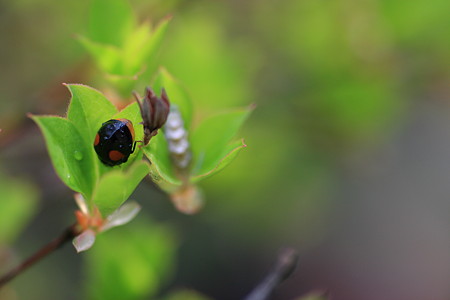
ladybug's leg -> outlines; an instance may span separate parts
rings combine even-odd
[[[137,141],[135,141],[132,148],[131,153],[134,153]]]

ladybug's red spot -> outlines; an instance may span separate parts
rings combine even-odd
[[[96,134],[94,144],[94,146],[97,146],[99,143],[100,139],[99,134]]]
[[[122,159],[123,157],[124,159],[124,154],[116,150],[113,150],[109,152],[109,156],[110,160],[114,161],[118,161]]]

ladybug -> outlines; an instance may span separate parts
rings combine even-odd
[[[127,119],[111,119],[110,121],[104,122],[96,134],[94,142],[94,148],[100,160],[105,164],[109,166],[115,166],[126,162],[135,149],[136,143],[134,140],[134,129],[131,121]]]

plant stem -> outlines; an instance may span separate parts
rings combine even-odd
[[[263,280],[244,300],[265,300],[269,298],[275,288],[282,282],[292,275],[296,268],[298,260],[298,254],[294,249],[290,248],[286,248],[280,252],[276,265],[273,269]]]
[[[80,230],[78,229],[77,224],[74,224],[65,229],[62,234],[36,252],[27,259],[4,275],[0,279],[0,288],[20,274],[52,252],[64,245],[65,243],[70,241],[79,234],[80,234]]]

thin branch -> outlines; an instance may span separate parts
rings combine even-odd
[[[270,296],[275,288],[282,282],[291,276],[295,270],[297,266],[298,258],[298,254],[294,249],[290,248],[286,248],[281,251],[278,257],[277,262],[273,269],[261,282],[244,300],[267,300]]]
[[[80,233],[79,229],[77,228],[77,224],[73,224],[66,229],[61,235],[43,247],[28,258],[19,265],[11,270],[0,278],[0,288],[20,274],[52,252],[64,245],[65,243],[70,241]]]

